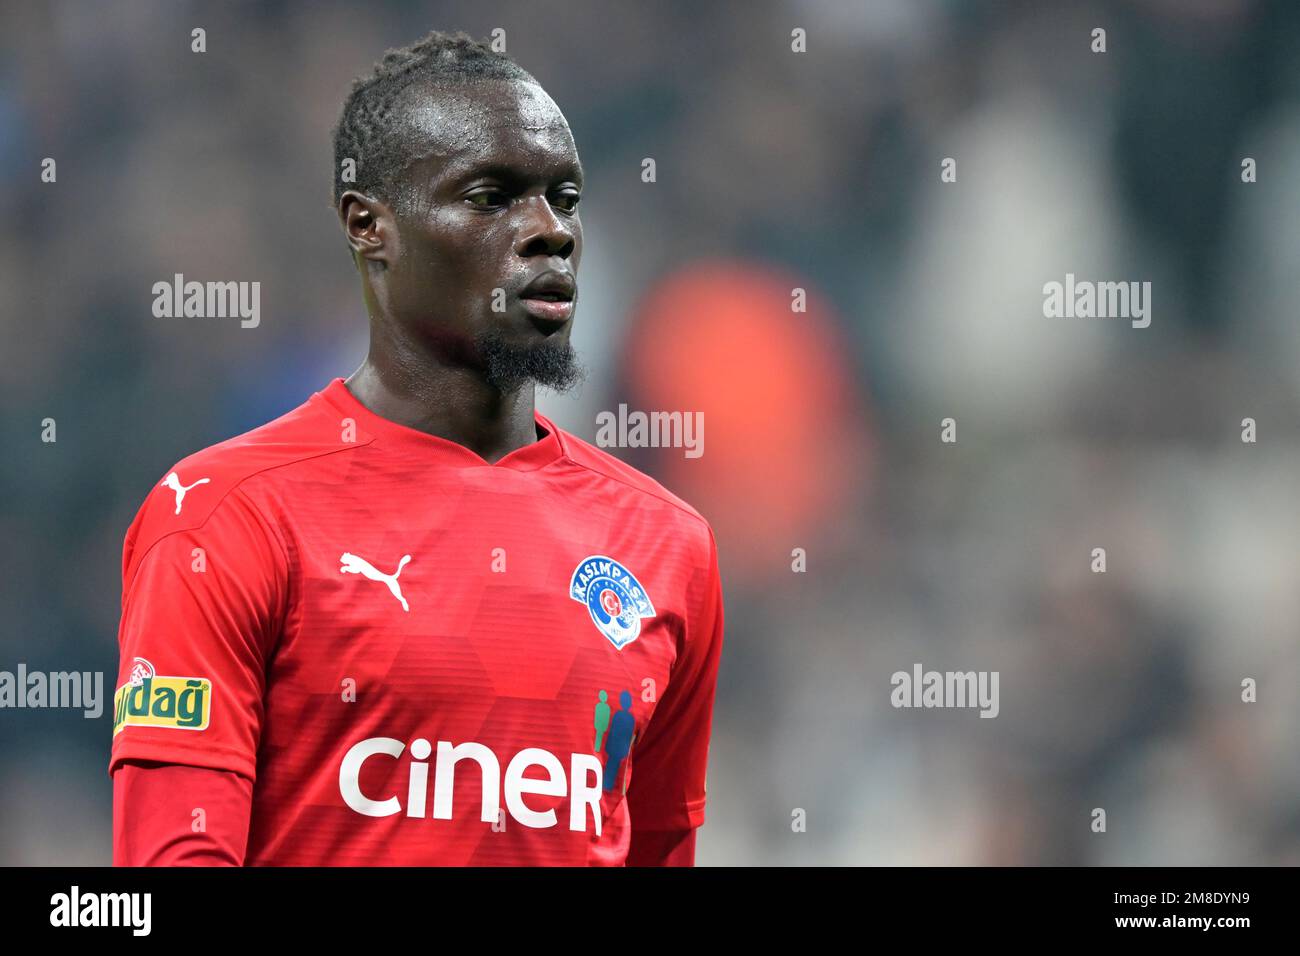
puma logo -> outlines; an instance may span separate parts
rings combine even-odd
[[[341,573],[349,573],[360,574],[371,580],[384,582],[392,594],[401,604],[404,610],[409,612],[409,604],[402,594],[397,579],[402,570],[411,559],[409,554],[403,556],[400,560],[396,570],[390,576],[379,571],[365,559],[345,551],[341,556]]]
[[[176,499],[175,514],[180,515],[184,498],[188,491],[201,484],[207,483],[211,480],[205,477],[200,479],[188,486],[182,485],[177,472],[173,471],[160,483],[160,487],[167,487],[175,493]]]

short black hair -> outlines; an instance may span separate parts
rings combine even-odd
[[[467,84],[485,80],[518,80],[537,83],[536,79],[508,56],[462,32],[451,33],[435,31],[410,46],[388,50],[370,73],[354,79],[334,133],[333,203],[335,208],[345,190],[353,189],[392,204],[398,201],[397,187],[400,174],[419,157],[418,151],[424,144],[413,137],[403,114],[411,102],[403,97],[408,90],[443,85]],[[343,163],[346,158],[355,161],[355,182],[343,181]]]

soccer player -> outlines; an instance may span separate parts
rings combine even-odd
[[[567,121],[535,79],[511,60],[462,34],[437,34],[389,54],[348,95],[335,136],[334,202],[360,278],[370,324],[369,356],[347,381],[337,377],[284,417],[182,459],[151,490],[126,534],[112,756],[116,865],[693,865],[695,831],[704,821],[706,763],[724,622],[716,543],[703,517],[647,476],[554,425],[534,409],[534,385],[568,388],[581,376],[570,343],[583,238],[577,207],[584,177]]]

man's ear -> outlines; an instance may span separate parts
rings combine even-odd
[[[393,211],[386,203],[353,190],[347,190],[340,197],[337,211],[349,245],[354,253],[369,261],[391,264],[396,259],[398,235]]]

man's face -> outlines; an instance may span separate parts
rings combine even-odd
[[[561,389],[573,384],[579,374],[568,339],[577,302],[576,274],[582,251],[582,226],[576,207],[584,178],[568,123],[550,97],[536,84],[517,81],[490,81],[459,88],[442,89],[418,95],[408,113],[415,135],[428,140],[430,154],[409,166],[395,213],[399,247],[385,278],[387,310],[406,335],[430,344],[441,361],[480,368],[489,380],[508,391],[529,379]],[[548,272],[551,286],[529,292],[526,287]]]

